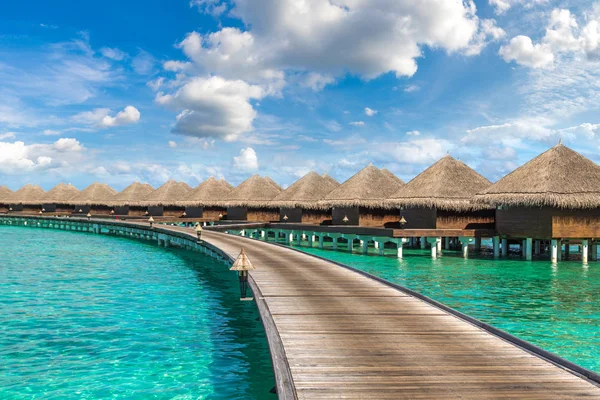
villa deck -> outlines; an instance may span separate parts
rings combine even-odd
[[[512,398],[543,399],[600,398],[600,388],[595,384],[526,350],[410,293],[328,261],[273,244],[217,232],[206,231],[201,235],[204,241],[235,259],[242,245],[257,270],[251,272],[252,284],[272,350],[277,349],[272,340],[278,341],[275,368],[280,376],[289,376],[278,395],[283,399],[367,399],[505,399]],[[159,225],[150,231],[146,223],[96,220],[70,219],[67,223],[106,225],[113,230],[132,228],[158,235],[172,234],[177,238],[193,239],[195,235],[192,229]]]

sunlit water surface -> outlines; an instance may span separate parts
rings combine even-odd
[[[306,243],[297,249],[345,264],[414,290],[462,312],[499,328],[600,374],[600,262],[590,262],[588,266],[582,265],[581,261],[564,261],[554,266],[547,260],[526,261],[514,256],[508,259],[494,260],[488,252],[477,258],[463,259],[457,251],[445,251],[445,256],[432,261],[429,250],[404,249],[404,258],[399,261],[394,255],[396,249],[385,249],[386,257],[375,255],[376,250],[371,248],[370,255],[361,255],[357,247],[353,253],[328,249],[331,243],[325,243],[326,249],[309,248]],[[572,253],[577,249],[573,246]]]
[[[226,267],[201,254],[172,249],[166,250],[148,243],[103,235],[0,226],[0,399],[96,399],[101,398],[150,399],[277,399],[269,391],[275,383],[267,343],[254,302],[240,302],[237,276]]]

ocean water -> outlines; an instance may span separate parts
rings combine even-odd
[[[276,395],[269,393],[274,381],[267,341],[254,302],[240,302],[236,274],[202,254],[172,249],[166,250],[145,242],[107,236],[62,231],[0,226],[0,399],[96,399],[103,398],[150,399],[276,399]]]
[[[330,243],[326,243],[326,249],[310,248],[306,245],[293,248],[345,264],[414,290],[464,313],[492,325],[584,367],[600,373],[600,262],[590,262],[586,267],[579,261],[564,261],[554,266],[547,260],[524,261],[517,256],[505,259],[495,260],[487,252],[477,258],[463,259],[457,251],[444,251],[445,255],[435,260],[431,259],[430,250],[404,249],[404,257],[401,261],[395,257],[396,249],[386,249],[384,258],[375,254],[376,249],[370,249],[371,255],[361,255],[358,248],[352,253],[327,249]]]

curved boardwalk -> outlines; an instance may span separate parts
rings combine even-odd
[[[600,398],[600,388],[485,331],[435,307],[384,284],[320,259],[288,249],[254,240],[205,231],[202,238],[235,257],[243,244],[256,269],[251,273],[264,298],[280,335],[299,399],[366,399],[499,399],[503,398],[534,399],[571,399],[575,397]]]
[[[281,398],[320,399],[544,399],[600,398],[600,388],[581,378],[443,310],[381,282],[321,259],[289,249],[255,240],[215,232],[203,231],[202,239],[235,259],[243,245],[257,270],[251,272],[253,288],[258,294],[257,303],[261,312],[275,361],[275,371]],[[60,226],[70,221],[112,229],[116,227],[132,227],[146,232],[142,237],[154,239],[170,232],[179,240],[195,244],[195,233],[190,229],[160,225],[150,232],[146,223],[99,220],[61,219]],[[287,374],[286,359],[291,375]]]

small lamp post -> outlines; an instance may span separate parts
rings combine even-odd
[[[45,212],[46,211],[45,208],[41,208],[43,209],[40,211]]]
[[[230,270],[238,272],[238,277],[240,285],[240,300],[252,300],[252,298],[247,298],[246,294],[248,285],[248,271],[255,269],[248,257],[243,247],[242,247],[239,255]]]
[[[40,210],[38,214],[41,215],[43,214],[43,211]]]
[[[348,223],[349,221],[349,217],[348,219],[347,215],[345,215],[342,221],[345,223]]]
[[[86,216],[89,222],[89,220],[90,220],[92,216],[90,212],[88,212]]]
[[[80,209],[79,208],[78,213],[83,213],[83,211],[84,210]]]
[[[223,215],[221,212],[218,216],[218,217],[220,221],[223,217]]]
[[[404,228],[407,223],[407,221],[404,216],[402,216],[399,222],[401,226],[402,229],[404,229]]]
[[[154,220],[152,216],[150,216],[150,219],[149,217],[148,221],[150,225],[150,228],[154,228],[153,227]]]
[[[144,215],[146,216],[150,215],[149,214],[148,210],[146,210]]]
[[[283,221],[286,222],[287,222],[289,218],[288,217],[286,213],[283,218]]]
[[[183,218],[187,217],[187,213],[184,211],[181,216]]]
[[[115,213],[114,209],[113,208],[110,212],[110,215],[114,215]]]
[[[200,223],[196,223],[196,224],[194,229],[197,235],[198,241],[199,243],[201,240],[201,235],[203,230],[202,227]]]

